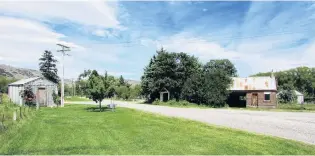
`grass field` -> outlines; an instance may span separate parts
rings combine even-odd
[[[125,108],[119,108],[114,112],[109,111],[101,112],[91,112],[86,110],[89,106],[75,105],[68,105],[64,108],[42,108],[31,121],[19,128],[13,129],[5,134],[0,135],[0,154],[293,154],[315,154],[315,146],[305,144],[288,140],[249,133],[235,130],[210,126],[197,122],[181,119],[164,117]]]
[[[68,96],[70,97],[65,97],[65,101],[93,101],[89,99],[84,97],[74,96]]]

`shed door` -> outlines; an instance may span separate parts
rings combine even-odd
[[[258,106],[258,94],[257,93],[253,93],[252,96],[252,106]]]
[[[45,88],[38,88],[38,92],[37,95],[38,93],[38,97],[39,105],[42,106],[46,106],[46,92]]]

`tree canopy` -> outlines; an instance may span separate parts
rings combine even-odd
[[[160,97],[160,91],[165,88],[169,91],[172,99],[180,100],[183,99],[191,102],[208,104],[215,107],[219,107],[225,104],[225,101],[229,93],[228,88],[232,80],[231,79],[232,76],[237,76],[237,71],[233,64],[228,59],[218,60],[211,60],[203,66],[196,57],[187,54],[182,52],[181,53],[167,52],[165,49],[161,48],[150,60],[149,64],[145,67],[143,76],[141,78],[141,82],[142,94],[146,96],[149,102],[151,102]]]
[[[314,101],[315,78],[315,68],[303,67],[298,67],[296,68],[277,72],[273,73],[277,81],[277,86],[279,91],[286,90],[284,91],[296,90],[303,93],[305,97],[304,100],[307,101]],[[268,72],[264,73],[259,73],[252,76],[270,76],[272,72]]]
[[[157,51],[156,55],[154,55],[150,61],[148,66],[144,69],[144,74],[141,79],[142,94],[148,97],[149,95],[149,100],[152,101],[159,97],[159,93],[164,87],[171,92],[171,98],[179,99],[183,88],[183,85],[189,76],[196,71],[200,70],[201,65],[196,57],[190,56],[185,53],[171,53],[166,51],[165,49],[161,48],[162,49]]]

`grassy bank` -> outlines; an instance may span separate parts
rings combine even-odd
[[[68,105],[64,108],[44,108],[39,111],[36,117],[15,132],[8,135],[0,135],[0,154],[236,154],[293,154],[315,154],[315,146],[301,143],[289,140],[254,134],[241,131],[211,126],[197,122],[181,119],[165,117],[125,108],[118,108],[115,113],[110,111],[100,112],[91,112],[86,109],[92,106],[72,105]]]
[[[172,100],[165,102],[161,102],[158,100],[157,100],[153,102],[152,105],[156,105],[167,106],[174,107],[189,108],[211,108],[211,107],[204,105],[200,104],[200,105],[193,103],[189,103],[191,102],[181,100],[181,101]]]
[[[35,113],[35,108],[31,107],[23,106],[19,106],[10,102],[9,98],[5,93],[2,97],[2,101],[0,104],[0,134],[3,133],[4,133],[14,127],[19,125],[25,121],[23,120],[27,120],[31,118]],[[15,119],[17,120],[14,120],[14,113],[15,115]]]
[[[248,107],[246,108],[232,107],[228,107],[228,106],[220,108],[221,109],[226,109],[243,110],[262,111],[281,111],[300,112],[315,112],[315,104],[304,104],[302,109],[300,104],[278,104],[277,108],[252,108]],[[152,105],[157,105],[174,107],[189,108],[204,108],[202,109],[208,108],[212,108],[212,107],[205,105],[200,105],[193,103],[192,103],[185,101],[178,101],[172,100],[165,102],[161,102],[157,100],[152,103]],[[144,102],[143,104],[145,104]]]

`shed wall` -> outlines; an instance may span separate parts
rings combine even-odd
[[[275,108],[277,105],[276,92],[274,91],[268,91],[266,92],[270,92],[270,100],[266,101],[264,100],[265,98],[265,94],[263,94],[267,91],[256,91],[254,92],[248,92],[246,95],[246,103],[247,107],[257,107],[252,105],[253,101],[252,102],[253,97],[252,96],[257,93],[258,97],[258,107],[262,108]]]
[[[298,104],[302,104],[304,101],[304,96],[303,95],[299,95],[298,97],[297,95],[297,102]]]
[[[9,93],[8,93],[10,98],[12,102],[17,104],[22,105],[22,99],[20,95],[20,91],[23,90],[24,87],[21,85],[17,86],[9,86]]]

